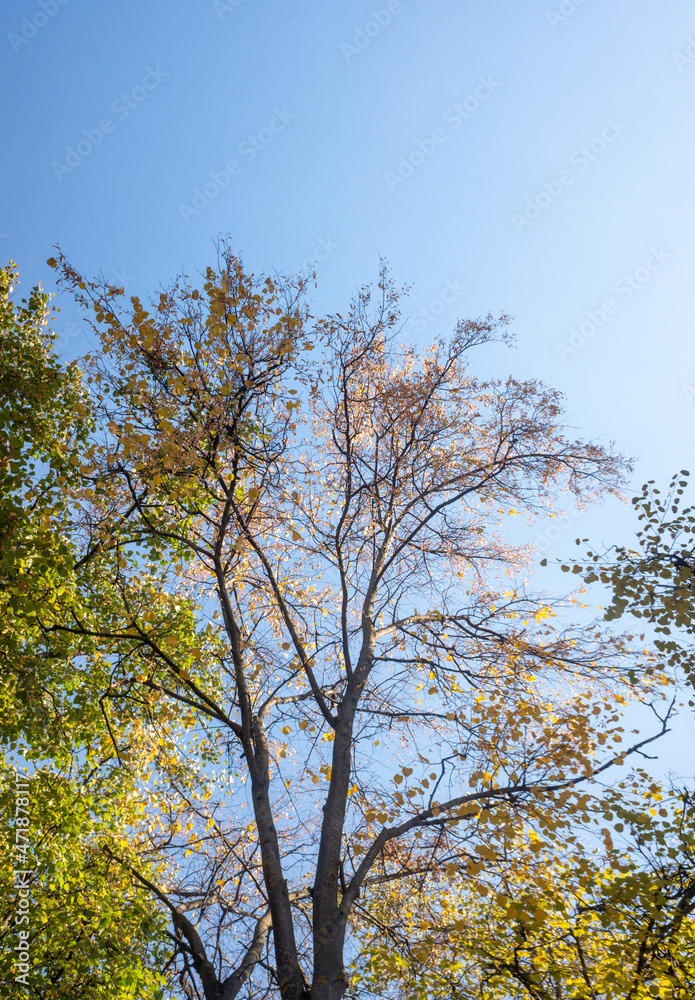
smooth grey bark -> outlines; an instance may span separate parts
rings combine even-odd
[[[372,615],[384,552],[383,548],[373,573],[363,606],[362,623],[362,643],[357,663],[349,678],[345,694],[338,709],[333,748],[331,778],[325,804],[314,888],[314,917],[313,922],[314,964],[311,1000],[340,1000],[348,987],[343,958],[345,936],[352,900],[345,894],[339,895],[340,860],[351,773],[351,754],[356,710],[373,663],[376,635]]]
[[[262,719],[253,713],[245,676],[241,633],[236,623],[220,566],[218,566],[218,589],[226,626],[232,649],[241,715],[241,730],[239,734],[251,779],[253,808],[259,835],[263,875],[268,901],[279,984],[283,1000],[301,1000],[306,996],[305,981],[299,964],[289,892],[284,876],[279,842],[269,793],[270,779],[270,757]]]

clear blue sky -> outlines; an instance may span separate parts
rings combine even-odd
[[[487,352],[483,369],[544,379],[565,393],[572,422],[583,436],[615,440],[621,451],[639,458],[636,483],[690,467],[695,406],[694,271],[695,183],[692,130],[695,113],[695,8],[690,0],[386,0],[329,4],[311,0],[125,0],[93,4],[82,0],[15,0],[2,6],[0,74],[4,112],[0,256],[17,260],[25,289],[39,280],[51,290],[54,273],[44,265],[56,242],[85,273],[103,272],[143,296],[184,268],[191,274],[211,260],[213,238],[227,231],[253,269],[291,269],[317,254],[317,309],[342,309],[355,286],[376,276],[379,253],[390,261],[396,281],[412,284],[409,336],[421,344],[451,330],[457,317],[504,310],[516,316],[518,350]],[[633,529],[629,513],[611,507],[582,519],[581,533],[609,543]],[[58,325],[64,357],[73,358],[89,348],[73,305],[64,299]],[[591,336],[569,338],[582,323]]]
[[[484,371],[542,378],[565,393],[572,423],[582,436],[610,440],[639,460],[635,480],[666,480],[675,469],[692,467],[695,398],[695,239],[693,132],[695,113],[695,8],[691,0],[424,0],[324,3],[317,0],[121,0],[117,3],[53,0],[9,0],[0,13],[0,71],[4,116],[0,257],[18,262],[25,290],[39,281],[52,290],[54,273],[44,265],[56,242],[88,275],[100,271],[143,297],[183,269],[192,274],[212,260],[215,236],[228,232],[252,269],[293,269],[314,256],[318,273],[317,310],[343,309],[354,287],[377,276],[379,253],[389,260],[398,283],[412,283],[409,334],[420,345],[452,329],[457,317],[505,310],[515,316],[519,345],[514,352],[492,349],[480,359]],[[614,504],[573,522],[548,546],[551,557],[571,551],[575,534],[590,535],[595,545],[631,538],[632,512]],[[65,298],[57,327],[65,359],[89,349],[75,307]]]

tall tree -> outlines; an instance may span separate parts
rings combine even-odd
[[[398,296],[383,273],[376,297],[362,289],[346,314],[315,320],[304,303],[302,283],[249,275],[225,245],[199,290],[184,276],[147,310],[136,297],[124,308],[121,289],[86,280],[61,256],[50,261],[93,319],[102,349],[84,361],[98,426],[61,488],[73,512],[69,533],[75,555],[69,590],[57,588],[33,619],[47,642],[70,642],[82,686],[97,689],[117,765],[138,781],[143,822],[130,824],[127,845],[104,836],[102,852],[169,914],[179,989],[188,996],[228,1000],[240,994],[337,1000],[349,989],[344,957],[360,893],[452,865],[474,878],[517,845],[529,821],[550,841],[572,831],[573,816],[587,807],[592,779],[626,760],[620,707],[634,695],[658,697],[666,678],[657,670],[630,681],[628,648],[595,627],[556,626],[556,608],[513,584],[526,556],[504,536],[508,515],[534,515],[565,489],[582,502],[618,488],[626,465],[608,450],[565,437],[558,394],[535,382],[476,379],[467,365],[471,352],[505,333],[506,317],[460,322],[450,341],[439,341],[423,354],[398,344]]]

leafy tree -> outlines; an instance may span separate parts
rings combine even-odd
[[[644,485],[641,494],[631,499],[643,527],[636,534],[637,548],[617,547],[604,554],[589,553],[585,564],[577,564],[573,571],[582,573],[587,584],[599,581],[612,587],[612,601],[606,613],[606,620],[616,620],[626,612],[651,624],[657,636],[655,644],[661,655],[674,668],[681,668],[695,683],[695,662],[693,658],[693,639],[695,635],[695,507],[682,505],[689,474],[685,469],[673,478],[665,498],[652,480]]]
[[[27,617],[48,650],[60,649],[74,674],[74,700],[104,720],[87,759],[108,759],[136,802],[120,832],[101,831],[100,851],[170,919],[170,989],[183,995],[228,1000],[238,995],[337,1000],[351,987],[344,961],[358,950],[360,899],[382,887],[455,870],[475,884],[522,848],[529,827],[545,846],[565,846],[570,863],[576,819],[590,808],[596,779],[624,763],[637,748],[623,745],[622,707],[633,697],[658,699],[668,679],[657,669],[643,670],[625,642],[594,627],[561,625],[558,606],[514,584],[527,556],[504,535],[508,516],[532,517],[566,489],[581,503],[619,487],[626,465],[609,450],[565,437],[558,394],[535,382],[476,379],[467,365],[471,351],[505,334],[506,317],[466,321],[423,354],[398,345],[398,295],[383,273],[377,295],[362,289],[346,314],[314,319],[303,301],[304,283],[248,274],[224,244],[199,289],[183,276],[149,307],[102,282],[87,281],[61,256],[49,261],[92,317],[102,348],[84,361],[95,426],[74,459],[57,470],[70,552],[69,585],[50,585]]]
[[[100,843],[132,818],[119,774],[98,781],[75,768],[70,772],[54,763],[39,765],[28,752],[33,765],[25,781],[18,784],[12,767],[5,762],[0,773],[0,799],[3,815],[15,817],[13,826],[1,833],[4,863],[0,870],[3,952],[0,962],[0,997],[48,997],[105,998],[162,997],[165,979],[162,972],[168,957],[163,946],[164,931],[150,900],[134,888],[126,872],[104,854]],[[25,944],[29,961],[20,963],[16,948]],[[28,909],[20,901],[26,888],[30,896]],[[20,939],[19,931],[28,933],[27,941]],[[28,817],[28,827],[18,825]]]
[[[68,536],[70,508],[63,488],[90,430],[89,405],[77,365],[62,366],[52,354],[48,297],[37,288],[17,307],[9,297],[19,278],[13,264],[0,271],[0,562],[2,625],[0,633],[0,735],[5,753],[0,763],[0,811],[8,820],[0,833],[3,861],[0,870],[0,996],[127,998],[153,992],[162,981],[159,917],[150,900],[133,888],[131,879],[99,849],[104,832],[117,829],[138,815],[132,780],[107,760],[85,759],[102,736],[105,724],[99,709],[100,688],[79,687],[78,650],[68,637],[48,644],[35,616],[56,594],[72,589],[75,555]],[[29,962],[18,962],[17,947],[26,941]],[[30,894],[30,908],[20,906],[20,895]]]
[[[424,886],[420,877],[375,890],[359,909],[365,941],[355,969],[362,994],[412,1000],[475,997],[487,1000],[642,1000],[652,997],[686,1000],[695,992],[695,835],[692,798],[686,793],[665,798],[644,773],[638,786],[649,788],[650,802],[636,797],[625,782],[594,805],[592,821],[574,831],[581,836],[562,851],[544,842],[530,826],[512,852],[485,873],[485,880],[471,881],[464,872],[436,872]]]

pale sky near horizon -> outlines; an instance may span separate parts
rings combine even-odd
[[[214,259],[213,240],[227,232],[252,270],[288,270],[314,262],[317,269],[316,312],[344,309],[355,286],[376,279],[380,254],[389,261],[395,282],[411,284],[406,331],[419,346],[452,330],[457,318],[505,311],[515,316],[516,350],[492,348],[480,356],[480,371],[542,379],[565,394],[570,422],[581,437],[615,441],[619,450],[637,459],[634,485],[692,467],[692,427],[695,410],[694,271],[695,181],[692,134],[695,115],[695,8],[690,0],[387,0],[327,4],[312,0],[125,0],[113,5],[77,0],[11,0],[0,12],[0,71],[4,118],[0,256],[18,262],[24,293],[36,281],[53,290],[55,274],[44,264],[56,242],[87,275],[102,272],[144,298],[183,269],[192,275]],[[635,526],[631,510],[614,503],[583,515],[544,545],[550,557],[572,553],[575,534],[590,536],[595,545],[629,541]],[[84,326],[70,301],[62,297],[58,329],[63,356],[70,360],[89,349]]]

